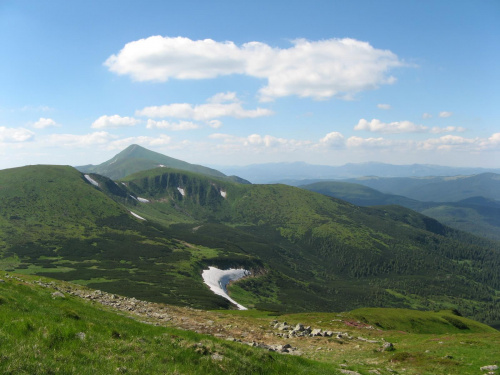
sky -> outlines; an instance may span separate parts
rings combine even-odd
[[[208,166],[231,166],[261,163],[302,161],[313,164],[334,165],[375,161],[396,164],[434,164],[452,166],[500,168],[500,0],[424,1],[420,0],[284,1],[160,1],[0,0],[0,169],[36,164],[86,165],[102,163],[133,143],[175,158]]]

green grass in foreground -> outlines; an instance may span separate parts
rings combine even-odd
[[[0,368],[1,374],[110,374],[114,373],[147,374],[220,374],[336,374],[331,366],[297,357],[285,356],[191,332],[149,325],[112,313],[73,297],[52,299],[53,290],[32,286],[6,277],[1,271],[0,276],[6,282],[0,282]]]

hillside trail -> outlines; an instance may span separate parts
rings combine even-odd
[[[381,336],[383,332],[360,322],[346,321],[336,319],[326,322],[317,322],[320,326],[329,328],[308,328],[313,334],[295,336],[291,332],[299,322],[291,324],[280,322],[272,317],[258,317],[238,315],[227,312],[209,311],[145,301],[105,292],[66,282],[44,282],[40,280],[30,280],[11,275],[8,278],[16,279],[22,283],[33,284],[50,289],[53,296],[57,293],[59,298],[64,298],[68,295],[83,299],[106,310],[110,310],[133,318],[144,323],[175,328],[213,336],[219,338],[283,353],[304,356],[312,359],[324,356],[325,352],[344,352],[344,348],[339,349],[340,344],[347,350],[376,350],[381,348],[385,341]],[[357,335],[363,330],[369,334],[369,339]],[[336,327],[335,332],[327,330]]]

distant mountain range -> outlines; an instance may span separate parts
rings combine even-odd
[[[456,201],[479,196],[494,200],[500,200],[500,174],[490,173],[482,173],[478,175],[445,177],[447,176],[412,178],[392,178],[368,177],[344,180],[346,182],[352,182],[376,189],[384,193],[400,195],[421,201],[447,202]]]
[[[499,175],[483,174],[484,175],[473,176],[450,180],[445,178],[429,178],[431,186],[422,190],[427,192],[428,196],[436,198],[462,198],[455,202],[438,202],[422,201],[399,195],[383,193],[375,189],[356,183],[341,181],[325,181],[299,186],[302,188],[329,196],[341,199],[360,206],[400,205],[411,209],[433,218],[451,227],[488,238],[500,241],[500,201],[480,196],[467,197],[471,195],[485,193],[485,195],[495,196],[499,193],[498,186],[500,180]],[[399,179],[382,179],[387,180],[384,185],[398,191],[391,182]],[[371,181],[371,179],[355,179],[356,182]],[[460,184],[461,189],[451,184]],[[413,179],[408,179],[410,186]],[[414,189],[418,193],[418,188]]]
[[[302,162],[293,162],[289,163],[273,163],[259,164],[237,167],[219,167],[220,170],[229,175],[237,175],[254,183],[284,183],[292,185],[300,184],[300,180],[348,179],[367,176],[390,177],[414,177],[471,175],[489,172],[496,173],[500,173],[500,169],[474,168],[462,168],[423,164],[403,165],[396,165],[372,162],[355,164],[351,163],[341,166],[337,166],[315,165]]]

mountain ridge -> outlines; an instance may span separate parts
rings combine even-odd
[[[200,165],[187,163],[187,162],[164,155],[160,153],[149,150],[136,144],[132,144],[110,159],[98,165],[86,165],[74,167],[84,173],[97,173],[115,180],[122,178],[134,173],[160,167],[166,167],[195,172],[210,176],[231,180],[241,183],[248,183],[248,182],[236,176],[228,176],[217,170]]]
[[[494,300],[489,300],[500,284],[495,268],[500,262],[500,254],[493,244],[451,229],[434,220],[402,207],[365,208],[287,185],[244,185],[204,175],[165,168],[144,171],[115,182],[104,176],[88,174],[99,186],[92,184],[83,174],[69,167],[38,166],[0,172],[0,205],[11,208],[0,212],[0,242],[4,244],[1,263],[9,269],[80,282],[101,290],[162,302],[206,308],[229,308],[229,302],[211,293],[203,284],[200,271],[209,266],[249,269],[254,276],[235,283],[232,298],[248,307],[278,311],[338,311],[367,306],[434,308],[450,305],[483,321],[500,321]],[[86,209],[87,219],[80,218],[79,211],[96,203],[103,216]],[[23,181],[23,189],[18,189],[19,181]],[[147,220],[137,219],[133,213]]]

